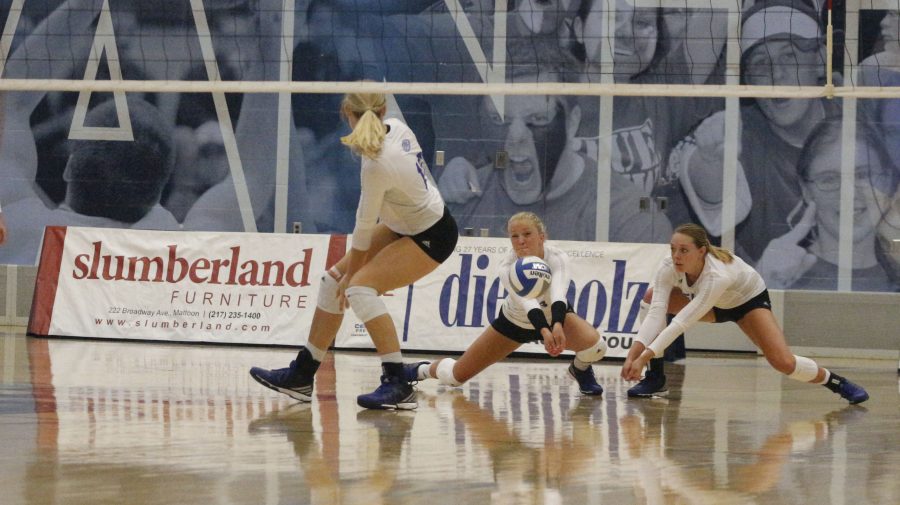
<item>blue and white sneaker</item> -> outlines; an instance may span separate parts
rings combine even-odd
[[[426,380],[427,378],[424,374],[424,372],[420,373],[420,367],[424,365],[430,365],[431,361],[418,361],[420,362],[408,363],[403,363],[403,376],[406,381],[410,383],[415,383],[419,381]]]
[[[663,397],[668,394],[668,390],[666,386],[666,376],[661,374],[645,374],[645,377],[634,386],[627,390],[627,397],[640,398]]]
[[[381,377],[381,385],[372,393],[357,396],[357,402],[360,407],[371,409],[387,409],[412,410],[417,408],[416,393],[412,385],[405,380],[406,371],[404,363],[382,363],[383,373]]]
[[[584,371],[577,369],[572,362],[568,369],[568,374],[578,383],[580,392],[585,395],[602,395],[604,389],[597,382],[592,367],[590,366]]]
[[[831,373],[831,376],[825,386],[832,391],[848,401],[851,404],[857,404],[868,400],[869,396],[865,389],[841,376]]]
[[[300,363],[300,359],[290,362],[290,367],[271,370],[258,367],[251,368],[250,373],[251,377],[261,384],[271,389],[289,396],[299,401],[308,402],[312,401],[312,395],[315,371],[318,367],[318,363],[311,359],[306,363]]]

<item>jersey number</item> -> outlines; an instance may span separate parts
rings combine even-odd
[[[426,176],[426,172],[428,169],[427,164],[424,159],[421,153],[417,153],[417,158],[416,167],[419,174],[422,178],[425,185],[426,189],[428,188],[428,181]]]

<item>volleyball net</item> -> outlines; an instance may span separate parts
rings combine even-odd
[[[129,122],[132,96],[150,103],[174,133],[174,166],[162,192],[145,188],[188,230],[351,232],[359,189],[357,164],[337,140],[347,130],[338,113],[342,93],[379,92],[389,94],[389,115],[401,116],[415,131],[441,192],[463,227],[503,236],[507,216],[524,206],[543,214],[555,239],[666,243],[673,224],[699,221],[724,245],[760,266],[770,245],[806,247],[834,235],[828,260],[838,269],[820,276],[840,289],[850,289],[858,258],[877,258],[881,278],[900,283],[900,253],[889,245],[900,236],[900,205],[896,196],[900,144],[900,0],[671,0],[114,0],[7,0],[0,2],[0,89],[4,104],[2,158],[8,157],[0,199],[5,209],[36,187],[44,204],[59,205],[73,194],[71,156],[76,140],[131,140],[136,134]],[[116,106],[111,120],[98,122],[89,112],[112,95]],[[121,192],[92,198],[113,203],[91,215],[134,205]],[[18,256],[0,248],[0,262],[28,262],[35,250]],[[22,157],[14,152],[22,146],[26,127],[36,145]],[[833,223],[808,209],[834,206]],[[835,170],[821,175],[808,171],[836,160]],[[848,238],[866,235],[866,248]],[[534,147],[519,152],[521,136]],[[125,211],[111,219],[132,223]],[[139,166],[130,153],[121,164]],[[876,283],[867,289],[892,290]]]
[[[832,4],[831,0],[762,1],[722,0],[494,0],[214,0],[143,1],[131,4],[114,0],[7,0],[0,50],[1,90],[251,93],[255,92],[334,93],[376,90],[394,94],[449,95],[530,94],[551,91],[556,95],[758,97],[831,97],[886,98],[895,96],[893,73],[900,70],[900,23],[896,22],[899,0],[870,0]],[[765,39],[793,40],[791,49],[746,62],[747,53]],[[266,65],[287,67],[280,74],[261,80],[246,71],[261,59]],[[544,74],[558,74],[551,84]]]

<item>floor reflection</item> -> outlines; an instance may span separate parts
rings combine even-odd
[[[0,481],[4,504],[192,503],[231,504],[529,503],[702,504],[774,503],[861,504],[900,503],[900,406],[895,362],[827,360],[836,370],[850,370],[873,396],[864,406],[847,406],[832,394],[781,378],[755,357],[718,355],[689,357],[685,365],[669,367],[679,396],[665,400],[627,400],[616,362],[594,367],[607,393],[601,398],[581,396],[560,361],[518,359],[497,364],[462,388],[448,389],[429,381],[419,385],[419,409],[414,412],[364,411],[355,406],[355,395],[371,390],[378,375],[378,362],[371,353],[338,352],[319,369],[313,403],[299,404],[259,386],[246,373],[251,365],[278,366],[294,353],[290,350],[27,338],[15,332],[0,336]]]

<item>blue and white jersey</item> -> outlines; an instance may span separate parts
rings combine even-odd
[[[535,329],[527,317],[528,312],[535,308],[539,308],[543,311],[548,322],[552,320],[550,308],[553,302],[558,301],[566,302],[566,294],[569,284],[568,263],[569,259],[567,254],[560,249],[545,243],[543,260],[547,263],[551,270],[552,278],[549,289],[546,289],[540,297],[532,299],[527,299],[517,295],[509,284],[508,273],[517,259],[515,252],[511,251],[499,264],[500,273],[499,277],[508,294],[502,306],[502,310],[507,319],[517,326],[527,329]]]
[[[413,132],[403,123],[397,119],[389,118],[384,121],[389,128],[380,155],[374,159],[363,157],[361,169],[361,192],[352,239],[352,247],[358,250],[368,250],[371,244],[372,232],[379,221],[398,234],[413,235],[423,232],[433,225],[443,216],[444,202],[434,183],[420,146]]]

